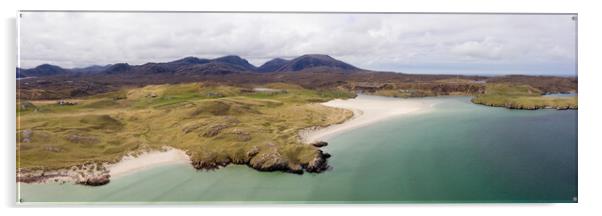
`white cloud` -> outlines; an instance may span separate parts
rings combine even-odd
[[[239,55],[258,65],[274,57],[292,57],[309,53],[319,53],[328,54],[360,67],[377,70],[406,71],[410,68],[420,68],[428,71],[430,65],[452,65],[456,67],[488,64],[492,67],[507,67],[518,68],[521,73],[535,73],[537,68],[533,64],[545,66],[551,64],[575,65],[575,24],[568,15],[468,15],[436,14],[246,14],[230,13],[224,14],[208,13],[87,13],[29,12],[22,15],[20,40],[21,66],[26,68],[45,63],[51,63],[66,67],[79,67],[95,64],[126,62],[133,64],[167,61],[187,56],[194,56],[211,58],[231,54]]]
[[[480,59],[485,59],[496,60],[501,59],[506,56],[508,56],[504,44],[496,42],[492,38],[488,37],[481,41],[469,41],[461,43],[452,47],[451,50],[452,53],[471,58]]]

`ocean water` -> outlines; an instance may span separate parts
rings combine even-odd
[[[23,203],[38,202],[117,203],[126,202],[147,203],[248,202],[257,203],[360,203],[505,202],[577,202],[577,111],[538,110],[534,111],[512,110],[471,104],[468,97],[442,97],[411,100],[436,100],[436,104],[430,112],[398,117],[343,133],[329,139],[329,145],[323,149],[333,155],[329,160],[332,170],[322,173],[300,175],[276,172],[259,172],[244,166],[236,165],[213,171],[197,171],[186,165],[167,165],[113,179],[110,184],[99,187],[90,187],[68,184],[19,184],[20,199]]]

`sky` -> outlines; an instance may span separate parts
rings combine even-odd
[[[571,15],[447,14],[318,14],[226,13],[179,13],[23,12],[19,22],[19,65],[24,69],[47,63],[69,68],[118,63],[141,64],[149,62],[165,62],[189,56],[204,58],[214,58],[226,55],[239,55],[257,66],[275,57],[290,59],[305,54],[326,54],[358,67],[371,70],[431,74],[468,74],[491,75],[516,74],[541,75],[576,75],[576,22]]]

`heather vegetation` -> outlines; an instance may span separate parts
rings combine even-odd
[[[336,89],[308,90],[295,85],[280,83],[265,84],[261,87],[276,91],[255,91],[254,89],[204,83],[152,85],[140,88],[133,88],[61,102],[20,100],[17,107],[18,117],[17,145],[18,149],[18,167],[24,169],[53,169],[70,167],[90,162],[98,163],[115,162],[127,153],[161,148],[167,146],[185,150],[192,160],[192,165],[199,169],[212,169],[232,163],[248,165],[259,170],[278,170],[295,172],[320,171],[325,168],[315,162],[323,157],[323,152],[314,146],[300,143],[297,133],[300,129],[312,126],[326,126],[344,121],[352,115],[350,111],[322,106],[314,103],[344,97],[354,97],[352,93]]]
[[[353,115],[352,111],[323,106],[318,103],[340,98],[351,98],[359,93],[401,98],[456,95],[471,96],[474,103],[516,109],[538,109],[542,108],[577,109],[577,97],[549,97],[544,94],[577,92],[577,77],[527,76],[501,76],[497,77],[442,75],[426,75],[368,71],[324,55],[304,55],[291,60],[275,59],[257,67],[236,55],[212,59],[189,57],[170,62],[133,65],[125,63],[78,69],[66,69],[46,64],[35,68],[17,70],[17,138],[18,168],[24,170],[67,168],[84,164],[114,163],[125,155],[168,147],[184,150],[191,160],[192,166],[198,169],[213,169],[232,164],[245,164],[255,169],[265,171],[277,170],[297,173],[325,171],[328,167],[327,159],[330,155],[315,145],[301,143],[298,132],[305,128],[326,126],[343,122]],[[33,181],[41,175],[34,174],[28,177]],[[87,167],[103,167],[97,165]]]

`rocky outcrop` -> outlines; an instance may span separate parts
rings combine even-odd
[[[205,150],[202,154],[195,158],[192,158],[191,163],[194,168],[198,170],[214,170],[226,166],[232,162],[229,157],[226,157],[217,153],[218,152],[213,152],[209,150]]]
[[[251,158],[258,154],[259,152],[259,148],[257,146],[253,146],[250,150],[246,152],[247,157]]]
[[[98,186],[108,184],[110,181],[110,175],[108,174],[100,174],[102,175],[98,175],[88,176],[81,181],[78,181],[77,183],[85,185],[94,186]]]
[[[57,170],[53,171],[39,170],[19,170],[17,173],[17,182],[30,183],[43,183],[57,181],[64,179],[68,180],[71,178],[70,177],[66,170]]]
[[[191,163],[194,168],[198,170],[214,170],[232,164],[246,165],[258,171],[277,171],[288,172],[298,174],[302,174],[306,171],[309,172],[318,173],[329,169],[327,160],[331,155],[315,148],[316,153],[314,158],[306,162],[301,162],[297,159],[289,159],[290,156],[281,153],[276,145],[268,144],[267,147],[259,148],[258,146],[254,146],[250,149],[237,154],[235,158],[228,156],[207,152],[197,158],[193,158]]]
[[[320,172],[325,171],[329,169],[329,165],[327,163],[327,158],[331,156],[330,155],[326,155],[320,150],[318,150],[318,153],[314,159],[312,160],[306,165],[305,170],[309,172],[319,173]]]
[[[228,128],[228,125],[222,124],[219,124],[211,126],[211,128],[202,135],[205,137],[213,137],[219,134],[223,129]]]
[[[106,169],[105,164],[88,163],[82,165],[74,166],[70,168],[65,168],[52,170],[40,169],[19,169],[17,172],[17,182],[30,183],[48,183],[52,182],[61,183],[73,183],[92,186],[97,186],[104,185],[110,182],[109,170]]]
[[[193,160],[191,163],[194,168],[198,170],[213,170],[221,168],[219,167],[224,167],[230,164],[231,162],[232,161],[228,159],[226,160],[221,161],[201,160]]]
[[[277,148],[270,148],[269,150],[265,151],[259,153],[255,156],[249,161],[249,166],[257,170],[264,171],[289,171],[289,161],[284,158],[278,151]]]
[[[251,140],[251,134],[245,131],[243,131],[237,128],[235,128],[232,133],[234,134],[239,141],[245,142]]]
[[[324,141],[316,141],[318,142],[314,142],[309,145],[311,145],[315,147],[322,148],[320,147],[324,147],[328,145],[328,143]]]

